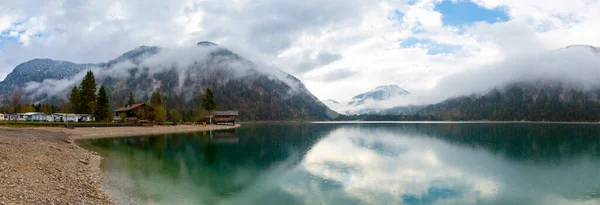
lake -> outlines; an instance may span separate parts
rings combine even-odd
[[[245,124],[236,130],[80,141],[81,145],[104,156],[102,168],[105,179],[104,188],[109,195],[125,204],[355,204],[600,204],[600,124],[508,123],[308,123],[283,124]]]

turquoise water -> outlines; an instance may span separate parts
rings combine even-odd
[[[600,204],[600,124],[485,123],[437,124],[433,123],[371,124],[307,124],[245,124],[237,130],[187,134],[91,140],[80,142],[103,156],[104,188],[113,198],[125,204],[362,204]]]

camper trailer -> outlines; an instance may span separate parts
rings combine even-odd
[[[50,117],[44,113],[40,112],[30,112],[26,113],[23,113],[24,121],[41,122],[47,122]]]
[[[73,122],[78,122],[78,118],[76,114],[72,113],[55,113],[53,114],[52,115],[53,121],[58,122],[66,122],[64,121]]]

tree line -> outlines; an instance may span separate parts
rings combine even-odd
[[[14,89],[9,96],[8,100],[7,98],[8,103],[0,107],[0,113],[16,113],[37,112],[41,112],[46,114],[50,114],[63,111],[63,107],[57,105],[49,104],[30,104],[26,103],[18,89]],[[0,102],[4,101],[0,97]]]
[[[57,112],[66,113],[90,114],[95,116],[97,121],[112,121],[113,113],[111,106],[110,92],[102,85],[98,88],[93,71],[88,71],[80,84],[73,87],[68,95],[67,102],[59,105],[51,104],[36,104],[24,103],[27,101],[21,94],[18,89],[14,89],[7,99],[8,103],[0,107],[0,113],[12,113],[41,112],[46,114],[59,113]],[[204,116],[212,114],[218,107],[212,89],[206,88],[201,96],[199,109],[185,110],[174,108],[167,110],[167,104],[161,93],[157,91],[152,93],[150,98],[146,103],[150,109],[142,117],[148,120],[156,122],[163,122],[169,120],[174,122],[185,121],[199,121],[203,120]],[[118,104],[118,106],[132,105],[137,103],[133,92],[129,92],[126,103],[122,99]],[[0,98],[0,103],[4,100]],[[119,116],[124,118],[127,116]]]
[[[210,114],[215,111],[218,107],[213,95],[212,89],[207,88],[202,95],[202,101],[201,105],[202,109],[198,111],[193,113],[194,117],[189,117],[189,112],[184,110],[176,109],[171,109],[167,112],[165,103],[161,93],[157,91],[153,92],[148,103],[147,102],[148,107],[146,110],[140,111],[135,114],[139,117],[155,122],[163,122],[168,120],[173,122],[190,121],[202,121],[205,116]],[[134,95],[130,92],[128,99],[127,105],[132,105],[136,103]],[[123,120],[126,116],[120,116]]]

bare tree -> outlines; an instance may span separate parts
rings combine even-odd
[[[10,99],[10,103],[13,108],[14,110],[15,108],[15,112],[17,112],[21,106],[23,101],[22,96],[20,92],[17,88],[14,88],[11,94]]]

